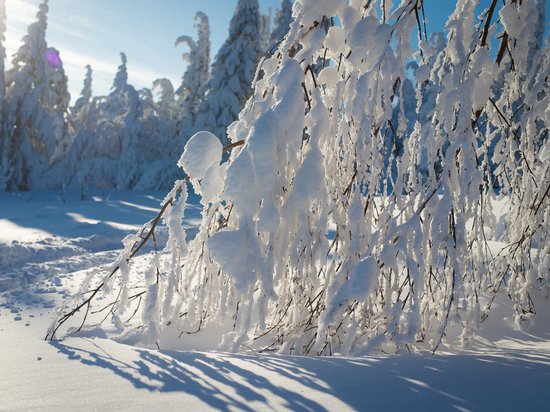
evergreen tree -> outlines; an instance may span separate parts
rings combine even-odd
[[[206,96],[198,111],[194,130],[207,130],[212,132],[223,142],[227,141],[226,130],[229,125],[238,118],[239,113],[252,91],[251,87],[259,57],[262,53],[260,41],[260,17],[258,0],[239,0],[229,27],[229,36],[220,49],[212,66],[210,79],[205,86]]]
[[[178,179],[180,173],[177,167],[177,156],[181,154],[181,149],[176,132],[175,116],[178,106],[174,98],[174,89],[169,79],[158,79],[153,82],[153,90],[158,90],[157,99],[153,99],[153,93],[147,89],[139,91],[141,107],[139,118],[135,120],[136,124],[135,130],[139,130],[138,120],[142,127],[141,138],[137,139],[135,148],[140,165],[139,176],[132,188],[139,190],[166,190],[171,188],[167,182]]]
[[[198,12],[195,17],[195,20],[200,19],[200,23],[197,24],[198,36],[198,40],[196,43],[190,36],[181,36],[176,41],[176,46],[182,43],[186,43],[190,49],[189,53],[183,54],[183,59],[188,62],[188,66],[183,76],[181,85],[176,92],[178,99],[177,133],[183,143],[191,136],[196,120],[197,112],[204,99],[204,86],[208,80],[208,74],[210,63],[210,30],[208,18],[204,13]]]
[[[4,46],[6,25],[5,24],[6,15],[5,14],[5,0],[0,0],[0,191],[4,191],[7,186],[7,182],[10,178],[12,168],[10,159],[9,158],[9,140],[6,129],[4,125],[3,110],[6,93],[5,78],[5,67],[4,63],[6,56],[6,51]]]
[[[113,94],[121,91],[123,87],[127,85],[128,76],[127,71],[127,59],[125,53],[121,52],[120,54],[121,58],[121,65],[119,66],[111,89]]]
[[[170,80],[165,78],[160,79],[156,79],[153,83],[153,90],[159,90],[159,94],[158,105],[164,107],[168,108],[174,103],[175,99],[175,95],[174,88]]]
[[[266,14],[260,13],[260,46],[264,55],[268,48],[270,43],[271,29],[271,22],[272,18],[271,13],[271,8],[268,8],[268,12]]]
[[[83,88],[81,92],[80,96],[76,101],[71,111],[73,116],[78,116],[80,112],[86,105],[90,104],[92,97],[92,69],[90,65],[85,66],[86,71]]]
[[[66,157],[54,167],[48,175],[52,187],[66,186],[80,188],[84,199],[87,188],[105,188],[132,189],[137,187],[144,189],[154,189],[165,188],[166,184],[162,178],[174,178],[175,163],[174,154],[175,143],[174,135],[169,128],[170,119],[166,117],[172,114],[173,88],[168,80],[162,79],[154,82],[164,88],[160,103],[155,103],[150,90],[146,89],[139,92],[131,85],[127,84],[126,56],[122,53],[122,62],[116,74],[113,89],[109,96],[93,98],[91,102],[83,103],[77,117],[80,127]],[[91,95],[91,77],[86,77],[81,99]],[[169,159],[169,167],[165,162],[149,166],[160,159]],[[157,174],[156,179],[151,173],[151,169]]]
[[[150,149],[162,150],[162,146],[158,146],[159,142],[150,141],[149,136],[147,136],[142,122],[141,121],[143,110],[139,94],[132,85],[125,85],[122,89],[125,103],[127,108],[121,119],[119,136],[121,137],[121,150],[117,165],[117,170],[115,183],[115,187],[120,190],[127,189],[132,189],[137,183],[142,173],[146,158],[152,154]]]
[[[72,142],[72,137],[68,129],[67,119],[69,109],[70,95],[68,91],[68,79],[65,74],[59,52],[54,48],[48,48],[46,55],[48,63],[46,72],[49,83],[50,101],[51,105],[48,110],[52,119],[55,139],[55,149],[53,154],[50,159],[51,164],[58,162],[66,153]]]
[[[274,20],[274,28],[271,33],[269,50],[282,40],[289,30],[291,24],[293,20],[292,15],[292,2],[289,0],[281,0],[281,7],[276,16]]]
[[[174,88],[169,79],[162,78],[164,79],[156,79],[153,83],[153,92],[158,91],[157,100],[156,102],[151,92],[151,97],[147,96],[143,99],[147,101],[147,106],[161,121],[165,123],[170,132],[168,133],[176,139],[176,121],[178,114],[179,116],[178,109],[179,107],[176,102]]]
[[[98,104],[98,114],[100,113],[107,119],[112,119],[112,118],[127,112],[128,108],[126,100],[124,96],[124,89],[127,85],[128,76],[127,69],[127,58],[125,53],[121,51],[120,55],[121,59],[121,63],[118,67],[113,83],[110,94],[104,98],[96,100]]]
[[[125,116],[130,112],[133,119],[132,110],[138,110],[139,104],[129,105],[127,93],[129,87],[132,102],[135,102],[134,95],[135,91],[132,86],[127,85],[127,61],[125,53],[121,53],[121,63],[115,76],[110,96],[93,98],[89,105],[84,104],[78,115],[79,129],[65,158],[53,167],[47,176],[51,188],[58,188],[63,186],[80,188],[83,193],[89,188],[115,188],[121,186],[118,164],[123,154],[123,145],[129,146],[125,128]],[[86,78],[84,85],[83,96],[91,94],[91,82]],[[87,70],[90,75],[92,70]]]
[[[6,73],[7,92],[6,101],[6,123],[9,146],[2,154],[11,160],[12,173],[7,181],[7,190],[28,190],[38,185],[44,172],[48,167],[56,149],[56,142],[53,122],[50,113],[54,111],[48,73],[47,48],[45,36],[48,7],[46,0],[38,6],[37,21],[29,26],[28,33],[23,39],[24,44],[20,47],[13,60],[13,68]]]

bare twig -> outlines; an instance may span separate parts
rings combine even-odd
[[[481,41],[481,47],[483,47],[487,45],[487,38],[493,14],[498,0],[493,0],[492,3],[489,8],[483,30]]]

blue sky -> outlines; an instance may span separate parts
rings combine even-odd
[[[125,52],[128,59],[129,82],[138,89],[151,86],[156,78],[169,78],[177,89],[186,65],[180,56],[188,50],[184,44],[174,47],[175,39],[182,35],[196,36],[194,17],[197,11],[202,11],[209,17],[211,32],[212,60],[227,36],[229,23],[238,0],[50,0],[49,5],[47,37],[48,45],[59,49],[69,81],[69,89],[73,101],[78,97],[82,88],[86,65],[91,64],[93,71],[93,95],[108,95],[120,60],[120,52]],[[7,27],[5,44],[8,55],[6,68],[11,67],[11,55],[21,46],[21,39],[26,33],[28,25],[34,21],[38,6],[44,0],[6,0]],[[456,3],[454,0],[424,0],[428,22],[428,31],[442,31],[447,18],[452,12]],[[281,0],[259,0],[261,11],[267,13],[268,8],[280,7]],[[490,0],[479,0],[483,8],[490,4]],[[547,16],[550,16],[550,0],[547,5]]]

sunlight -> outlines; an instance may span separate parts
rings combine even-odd
[[[140,205],[133,203],[123,201],[119,201],[119,203],[124,205],[136,208],[140,210],[143,210],[155,212],[159,212],[160,210],[160,208],[153,208]]]
[[[434,392],[452,399],[456,401],[465,402],[464,400],[458,397],[440,390],[436,389],[432,387],[428,384],[419,380],[414,379],[405,377],[404,376],[400,376],[398,377],[408,382],[418,386]]]
[[[27,24],[27,25],[34,21],[38,10],[38,6],[26,2],[21,0],[6,0],[6,13],[9,14],[9,20],[13,22],[17,22]]]
[[[0,219],[0,243],[10,243],[14,241],[22,242],[35,241],[54,236],[51,233],[34,228],[28,228],[22,227],[6,219]]]
[[[69,212],[65,214],[70,217],[79,223],[85,223],[94,225],[100,223],[101,221],[99,220],[87,218],[81,214],[77,213],[71,213]]]
[[[138,225],[135,225],[119,223],[108,221],[99,220],[88,218],[78,213],[73,213],[69,212],[65,214],[70,217],[74,220],[79,223],[90,225],[94,225],[103,224],[119,230],[128,230],[130,231],[137,230],[142,226]]]

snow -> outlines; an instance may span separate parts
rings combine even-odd
[[[446,25],[448,45],[443,34],[432,34],[423,44],[419,64],[408,61],[419,5],[404,1],[391,19],[392,1],[374,2],[365,10],[360,1],[298,0],[294,7],[295,20],[277,52],[256,72],[253,97],[246,102],[257,56],[258,0],[239,0],[227,41],[214,65],[198,120],[214,134],[201,132],[190,140],[179,163],[189,176],[174,168],[182,148],[173,136],[182,119],[170,114],[177,105],[171,84],[161,85],[165,99],[156,103],[150,90],[137,91],[127,83],[125,54],[111,96],[86,103],[73,120],[76,137],[66,157],[47,172],[57,177],[44,187],[62,189],[56,192],[6,193],[1,195],[0,287],[1,377],[10,399],[0,404],[10,409],[131,409],[177,408],[236,410],[506,410],[543,409],[549,373],[549,240],[548,119],[547,67],[530,31],[541,22],[533,3],[500,8],[503,47],[496,58],[482,45],[474,27],[476,2],[461,0]],[[44,46],[46,1],[26,39],[41,38],[35,51],[26,43],[14,61],[27,63],[6,75],[11,87],[6,111],[12,132],[3,144],[1,188],[34,189],[50,162],[68,149],[61,116],[51,116],[50,109],[64,102],[65,76],[28,61]],[[244,141],[222,166],[222,143]],[[129,188],[159,188],[176,180],[171,193],[120,191]],[[405,73],[416,66],[418,79],[429,80],[415,87]],[[335,16],[343,28],[327,30]],[[24,86],[31,77],[37,81],[34,90]],[[101,192],[92,188],[108,186],[120,190]],[[200,47],[185,36],[191,51]],[[52,91],[43,85],[51,77]]]
[[[199,132],[192,137],[186,144],[184,152],[181,157],[178,166],[182,167],[188,175],[195,179],[202,179],[210,166],[221,161],[223,148],[219,139],[210,132]]]
[[[211,67],[210,78],[200,91],[205,93],[204,100],[198,109],[195,126],[195,131],[207,130],[218,136],[225,145],[227,141],[226,130],[229,125],[237,119],[251,93],[250,86],[255,77],[257,63],[263,52],[261,42],[261,27],[258,0],[239,0],[236,6],[235,13],[230,23],[228,37],[218,52]]]
[[[0,291],[52,276],[96,266],[113,261],[117,254],[113,251],[122,248],[121,239],[125,236],[136,232],[146,222],[156,216],[165,193],[153,191],[139,191],[131,192],[93,189],[88,192],[89,201],[80,201],[80,192],[69,190],[64,194],[60,191],[14,192],[0,192]],[[193,229],[201,220],[198,206],[190,206],[187,210],[188,219],[185,227],[190,229],[188,235],[194,234]],[[163,233],[158,233],[157,242],[163,242]]]
[[[550,400],[547,390],[550,380],[550,313],[548,301],[535,296],[537,315],[521,332],[514,326],[513,303],[503,295],[498,297],[477,338],[468,350],[461,350],[450,343],[456,338],[451,330],[446,343],[433,355],[429,352],[388,356],[345,357],[339,356],[317,358],[267,354],[228,354],[214,348],[210,334],[193,334],[180,337],[182,350],[151,349],[127,345],[108,338],[103,330],[95,329],[57,341],[44,341],[46,330],[60,303],[76,291],[91,267],[114,261],[122,238],[156,215],[165,192],[143,191],[91,191],[88,201],[80,201],[78,192],[66,192],[64,199],[61,192],[0,193],[0,248],[3,260],[10,249],[13,260],[0,264],[0,278],[16,274],[25,268],[33,270],[42,265],[40,280],[0,293],[0,409],[8,411],[47,410],[178,410],[184,405],[186,410],[262,411],[281,410],[328,411],[385,410],[426,411],[545,410]],[[189,238],[200,222],[199,197],[190,192],[183,223]],[[145,267],[146,254],[135,263]],[[495,204],[497,213],[503,205]],[[47,253],[38,253],[47,246]]]

